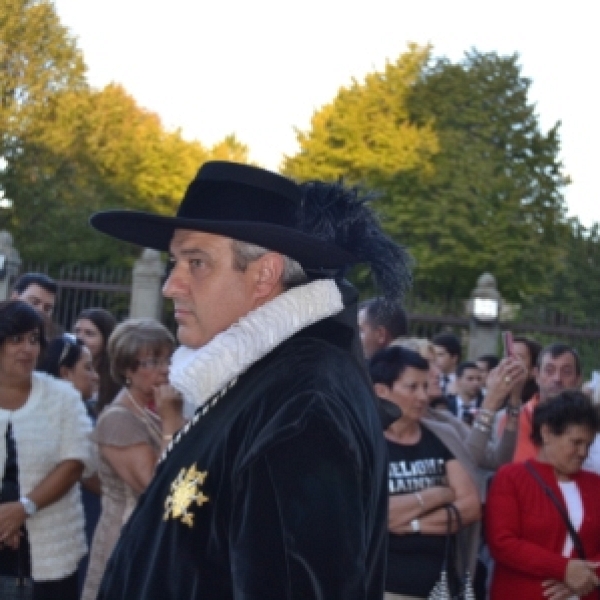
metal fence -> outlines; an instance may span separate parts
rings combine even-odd
[[[34,263],[22,263],[20,273],[31,272],[45,273],[56,281],[58,288],[56,307],[53,317],[54,321],[65,330],[71,330],[77,316],[83,309],[95,307],[103,308],[109,311],[120,321],[126,318],[129,312],[131,294],[132,272],[130,268],[106,266],[89,266],[78,264],[69,264],[54,268],[44,264]]]
[[[585,378],[589,376],[592,370],[600,370],[600,327],[594,323],[589,327],[578,327],[550,324],[546,322],[520,321],[507,321],[500,323],[501,330],[510,330],[516,335],[532,338],[537,341],[543,346],[555,342],[561,342],[567,344],[576,349],[581,359]],[[469,340],[469,330],[470,322],[468,318],[435,314],[410,313],[410,336],[430,339],[438,333],[445,331],[453,332],[462,342],[463,348],[467,348]],[[502,353],[501,342],[499,338],[498,343],[498,356]],[[552,324],[553,319],[551,314],[548,318]]]
[[[65,330],[70,330],[77,315],[85,308],[102,307],[113,313],[119,322],[129,315],[132,285],[132,272],[130,268],[107,266],[88,266],[74,263],[55,267],[37,263],[22,263],[21,272],[42,272],[53,278],[58,284],[57,305],[53,319]],[[524,311],[520,320],[512,322],[505,321],[500,324],[501,329],[510,330],[516,334],[533,338],[543,345],[556,341],[564,342],[576,348],[581,357],[586,377],[593,370],[600,369],[600,321],[591,319],[588,326],[572,326],[565,314],[541,308]],[[410,317],[410,336],[430,339],[441,331],[452,331],[462,340],[464,349],[468,346],[470,320],[465,316],[459,316],[464,310],[464,303],[444,307],[414,299],[408,306]],[[172,330],[176,329],[170,303],[164,303],[162,321]],[[499,341],[499,354],[502,349]]]

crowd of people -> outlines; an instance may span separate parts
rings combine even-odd
[[[400,418],[384,425],[389,449],[389,484],[390,502],[388,564],[385,598],[428,598],[440,575],[445,556],[445,515],[439,508],[452,501],[462,518],[462,531],[454,520],[452,531],[465,538],[469,524],[480,519],[485,526],[477,534],[477,551],[466,545],[466,556],[454,575],[455,594],[466,566],[473,575],[473,598],[499,600],[509,597],[554,599],[597,598],[600,528],[597,498],[600,493],[600,472],[594,450],[598,443],[598,391],[582,387],[582,369],[576,349],[559,342],[542,347],[534,339],[516,337],[510,357],[487,355],[463,362],[461,340],[451,332],[440,333],[430,340],[410,338],[407,315],[400,309],[388,310],[384,302],[376,299],[363,303],[359,319],[363,349],[378,398],[397,404]],[[462,465],[478,492],[475,502],[480,514],[453,496],[452,458]],[[470,486],[462,484],[463,494],[469,494]],[[435,543],[430,538],[432,531],[436,534]]]
[[[3,435],[0,451],[2,482],[0,488],[0,573],[21,588],[22,598],[73,600],[96,597],[97,589],[110,553],[139,496],[150,481],[167,434],[177,431],[183,424],[181,398],[168,384],[169,359],[175,347],[175,338],[161,323],[152,319],[129,319],[119,324],[110,312],[101,308],[86,309],[77,316],[71,331],[48,340],[45,331],[58,331],[58,327],[50,324],[57,291],[56,283],[44,274],[26,273],[16,282],[12,299],[0,303],[0,423]],[[20,597],[16,592],[3,588],[0,582],[0,597]]]
[[[48,276],[30,272],[16,281],[11,299],[0,302],[0,598],[6,584],[33,600],[229,599],[420,600],[461,597],[481,600],[598,598],[600,555],[599,391],[582,388],[582,368],[576,349],[558,342],[543,347],[532,339],[516,336],[509,355],[463,359],[463,341],[449,331],[427,339],[410,337],[410,320],[397,299],[407,284],[409,260],[404,250],[385,236],[357,190],[316,182],[300,185],[256,167],[217,162],[204,165],[188,190],[175,218],[114,210],[94,216],[92,226],[113,237],[171,253],[171,269],[162,293],[174,303],[178,339],[157,320],[129,318],[119,324],[107,310],[91,306],[76,317],[71,332],[61,332],[51,323],[58,287]],[[383,295],[359,304],[357,292],[342,277],[347,267],[360,261],[370,265]]]

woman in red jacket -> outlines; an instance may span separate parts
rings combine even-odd
[[[580,470],[599,424],[598,415],[588,399],[578,391],[565,391],[535,408],[533,419],[532,440],[538,449],[537,460],[507,465],[496,473],[488,498],[486,509],[486,530],[489,547],[496,562],[492,583],[491,600],[504,600],[510,597],[531,600],[569,600],[579,598],[598,599],[598,569],[600,562],[600,476]],[[569,533],[566,518],[570,520],[578,540]]]

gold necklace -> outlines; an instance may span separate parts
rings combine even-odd
[[[149,433],[157,442],[159,449],[162,445],[162,430],[154,420],[148,409],[139,405],[127,388],[124,388],[126,394],[132,404],[138,412],[141,419],[144,422]]]

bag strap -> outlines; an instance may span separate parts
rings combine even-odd
[[[582,560],[586,560],[585,551],[581,540],[570,520],[567,512],[562,504],[556,496],[553,491],[542,478],[534,467],[529,459],[525,464],[526,469],[530,472],[542,488],[549,499],[550,499],[557,509],[563,520],[567,528],[573,542],[573,544],[579,556]]]
[[[455,505],[451,503],[447,506],[454,521],[455,520],[457,525],[456,530],[456,547],[457,551],[456,560],[457,571],[460,564],[461,573],[465,574],[469,571],[467,555],[468,555],[467,547],[467,543],[464,537],[460,535],[463,528],[462,518],[459,511]]]
[[[447,515],[447,530],[446,535],[444,557],[442,566],[442,570],[447,570],[448,565],[450,562],[451,547],[452,533],[452,515],[450,505],[444,505]]]

